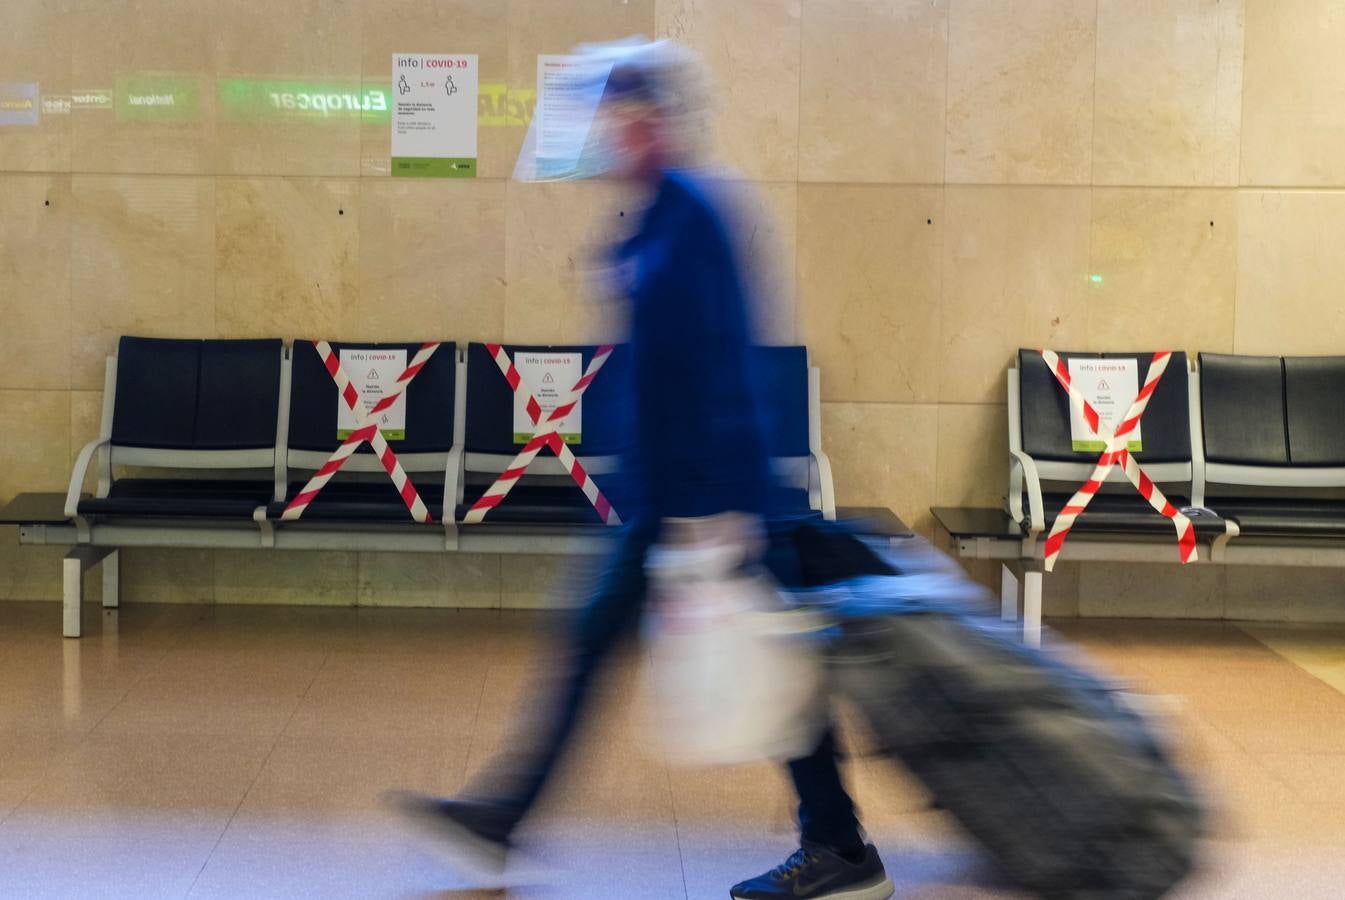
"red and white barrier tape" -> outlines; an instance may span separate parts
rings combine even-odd
[[[296,520],[363,442],[368,442],[402,498],[414,520],[427,523],[432,521],[427,508],[377,426],[379,415],[394,404],[440,345],[438,341],[422,345],[385,395],[366,413],[360,413],[360,397],[341,365],[337,354],[326,341],[313,341],[327,370],[335,382],[339,393],[356,418],[357,426],[288,505],[281,516],[282,520]]]
[[[580,488],[606,525],[620,525],[621,521],[616,511],[558,433],[559,424],[575,407],[613,351],[614,345],[604,345],[598,348],[584,373],[570,391],[568,397],[549,414],[545,423],[541,423],[542,408],[503,347],[497,344],[486,344],[487,349],[514,392],[527,391],[526,409],[534,425],[542,424],[542,428],[524,446],[497,479],[464,515],[464,523],[480,523],[491,509],[499,505],[518,482],[543,447],[550,448]]]
[[[1181,562],[1185,564],[1197,559],[1195,531],[1191,521],[1169,502],[1158,487],[1144,472],[1127,447],[1127,438],[1138,426],[1149,401],[1164,373],[1171,358],[1169,350],[1154,353],[1146,379],[1131,406],[1112,434],[1106,436],[1099,416],[1071,379],[1067,365],[1055,352],[1043,349],[1040,353],[1055,377],[1065,390],[1071,403],[1093,432],[1104,440],[1105,448],[1089,478],[1062,508],[1049,532],[1044,550],[1046,571],[1051,571],[1074,521],[1084,512],[1107,478],[1113,465],[1119,464],[1127,478],[1141,495],[1154,509],[1172,522],[1176,531]]]

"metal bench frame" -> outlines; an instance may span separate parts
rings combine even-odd
[[[292,365],[291,347],[283,347],[275,449],[234,451],[181,451],[121,447],[110,443],[116,398],[117,357],[108,357],[99,435],[78,454],[65,497],[65,521],[20,523],[19,536],[21,544],[71,546],[63,562],[63,633],[68,637],[80,637],[84,573],[101,564],[104,608],[116,608],[120,601],[120,547],[497,553],[501,554],[592,555],[607,547],[605,526],[485,523],[462,527],[454,519],[455,505],[462,500],[466,466],[465,443],[467,382],[467,343],[457,344],[453,444],[444,469],[444,514],[440,529],[408,522],[275,521],[267,518],[265,505],[257,508],[251,520],[117,516],[92,519],[77,510],[90,469],[97,473],[96,497],[109,496],[116,466],[126,465],[208,470],[221,468],[271,470],[276,501],[283,501],[289,488],[290,462],[321,464],[327,455],[291,453],[288,446]],[[820,372],[808,363],[809,454],[805,476],[801,457],[777,467],[800,486],[806,477],[810,507],[830,520],[837,516],[831,465],[821,446]],[[371,454],[356,454],[345,466],[346,471],[384,474]],[[601,457],[592,470],[599,473],[613,469],[612,461]],[[548,465],[538,465],[539,474],[555,474]],[[401,456],[405,464],[427,454]]]
[[[1023,451],[1018,367],[1014,365],[1008,372],[1008,403],[1009,489],[1007,500],[1008,518],[1021,530],[1021,534],[985,535],[952,535],[960,557],[1001,561],[1001,617],[1006,621],[1017,621],[1021,602],[1025,642],[1036,647],[1040,643],[1043,563],[1043,549],[1039,540],[1046,527],[1042,482],[1061,481],[1075,487],[1089,477],[1093,464],[1036,460]],[[1205,506],[1208,485],[1297,488],[1345,488],[1345,468],[1244,466],[1208,462],[1205,458],[1199,369],[1188,359],[1188,406],[1192,461],[1146,465],[1146,471],[1158,482],[1185,485],[1194,507]],[[1231,565],[1269,565],[1330,568],[1345,567],[1345,541],[1326,538],[1242,536],[1234,519],[1225,519],[1225,530],[1216,537],[1199,540],[1197,562]],[[1099,561],[1142,563],[1176,563],[1178,559],[1172,536],[1080,531],[1075,530],[1064,545],[1059,559],[1072,562]],[[1124,475],[1114,468],[1107,482],[1125,483]]]

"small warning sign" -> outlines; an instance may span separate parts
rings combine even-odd
[[[342,348],[339,353],[339,360],[343,370],[351,374],[351,382],[359,393],[361,418],[387,393],[396,386],[396,375],[404,371],[407,365],[407,351],[403,349],[364,349]],[[386,440],[405,440],[407,395],[403,393],[380,417],[379,429]],[[344,441],[358,425],[355,415],[342,398],[337,396],[337,438]],[[354,373],[366,372],[362,379]]]
[[[582,354],[577,352],[557,353],[520,353],[515,354],[514,363],[523,379],[524,385],[530,386],[542,411],[541,421],[545,422],[548,415],[570,397],[570,391],[582,376]],[[522,385],[514,394],[514,443],[524,444],[536,434],[538,426],[533,423],[527,411],[527,391]],[[569,415],[560,421],[556,429],[566,443],[579,443],[582,432],[582,400]]]
[[[1136,398],[1139,384],[1137,359],[1100,359],[1074,358],[1067,361],[1071,382],[1076,385],[1098,415],[1104,433],[1112,433]],[[1077,409],[1071,404],[1071,440],[1074,451],[1104,451],[1107,445],[1091,428]],[[1141,430],[1139,424],[1128,434],[1127,447],[1132,452],[1142,452]]]

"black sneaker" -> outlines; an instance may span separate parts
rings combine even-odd
[[[398,791],[385,794],[383,800],[401,812],[416,826],[417,830],[432,839],[428,847],[451,865],[481,882],[480,886],[504,885],[512,847],[504,811],[487,804],[447,800],[424,795]]]
[[[891,896],[894,888],[872,843],[865,847],[863,857],[858,863],[852,863],[829,849],[807,843],[775,869],[733,887],[730,896],[735,900],[884,900]]]

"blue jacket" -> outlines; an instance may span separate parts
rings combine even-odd
[[[770,478],[768,457],[749,371],[751,332],[743,279],[726,226],[705,182],[683,171],[666,172],[635,234],[614,249],[630,302],[630,337],[633,371],[633,439],[626,472],[637,513],[657,519],[673,516],[702,516],[732,510],[765,513]]]

